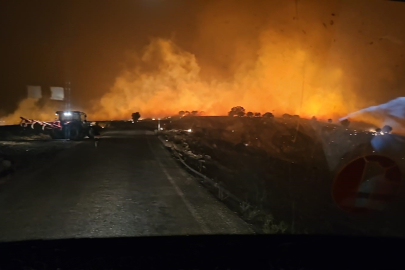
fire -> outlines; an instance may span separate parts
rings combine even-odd
[[[198,35],[195,41],[194,51],[184,49],[173,39],[155,38],[131,60],[133,68],[126,69],[117,78],[112,88],[101,99],[100,104],[93,109],[101,118],[121,118],[128,115],[133,111],[140,111],[143,116],[152,117],[175,115],[181,110],[191,110],[204,111],[206,115],[225,115],[233,106],[243,106],[247,111],[262,112],[271,112],[276,115],[287,113],[309,118],[315,115],[319,118],[337,118],[364,105],[354,94],[357,85],[353,83],[352,69],[343,61],[359,55],[359,49],[343,50],[334,42],[346,34],[336,35],[339,20],[344,21],[343,14],[338,20],[334,12],[339,11],[339,0],[321,6],[318,2],[300,2],[298,7],[291,1],[275,2],[270,0],[267,6],[260,8],[253,13],[246,12],[249,8],[248,1],[236,1],[231,5],[226,1],[217,1],[203,11],[198,19],[199,24]],[[342,44],[350,43],[352,36],[347,36]],[[255,16],[262,12],[262,21]],[[225,22],[232,22],[232,28]]]
[[[236,74],[234,81],[205,81],[200,76],[200,68],[196,56],[189,52],[183,51],[170,40],[160,39],[154,39],[145,50],[134,70],[126,70],[116,81],[110,92],[103,96],[100,102],[94,109],[99,118],[108,119],[123,119],[133,111],[140,111],[144,117],[160,117],[177,114],[182,109],[205,111],[204,115],[226,115],[230,108],[236,105],[242,105],[248,110],[264,112],[274,111],[280,115],[284,113],[297,114],[308,118],[314,115],[326,117],[336,116],[347,111],[345,103],[338,85],[343,73],[340,69],[336,68],[331,70],[323,71],[321,67],[311,63],[311,55],[298,48],[290,48],[283,57],[277,50],[280,46],[284,47],[288,46],[288,41],[276,46],[271,43],[263,43],[262,52],[253,69],[246,73],[242,72]],[[143,66],[155,67],[155,72],[149,74],[143,70]],[[266,36],[272,36],[270,31]]]
[[[180,33],[169,38],[155,37],[140,51],[134,51],[128,59],[127,68],[119,72],[111,88],[103,94],[101,98],[79,108],[88,114],[90,119],[128,119],[133,112],[140,112],[143,118],[155,118],[176,115],[182,110],[204,112],[204,115],[225,115],[233,106],[242,106],[248,111],[265,113],[270,112],[277,116],[287,113],[309,118],[315,116],[319,119],[335,119],[371,105],[385,102],[395,95],[385,89],[403,88],[403,75],[405,59],[402,55],[405,36],[402,5],[397,5],[383,1],[297,1],[257,1],[256,5],[248,1],[221,1],[207,1],[195,20],[195,33]],[[15,114],[10,115],[7,119],[15,118],[24,115],[31,118],[43,117],[43,113],[50,111],[47,107],[29,111],[36,113],[23,114],[21,105]]]

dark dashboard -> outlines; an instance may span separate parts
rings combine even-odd
[[[401,257],[403,253],[402,248],[405,243],[403,239],[383,238],[328,236],[286,235],[275,235],[271,236],[185,236],[90,239],[42,240],[0,243],[0,269],[264,269],[383,269],[400,268],[403,263]]]

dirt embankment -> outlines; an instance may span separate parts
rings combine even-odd
[[[165,123],[162,137],[173,150],[191,167],[214,180],[217,186],[211,188],[217,196],[251,223],[255,224],[259,231],[270,233],[287,232],[291,233],[360,234],[405,234],[401,228],[405,223],[403,219],[390,212],[388,217],[386,212],[356,216],[342,211],[335,203],[331,195],[334,176],[342,167],[355,157],[373,152],[370,144],[371,132],[351,129],[338,125],[295,118],[240,118],[218,117],[190,117],[175,121]],[[229,196],[218,191],[218,185],[239,199],[236,204]],[[389,226],[386,218],[390,220]],[[402,225],[391,225],[397,223]]]
[[[34,170],[50,161],[59,152],[77,144],[79,142],[60,140],[52,140],[48,135],[42,134],[30,129],[23,130],[20,126],[0,126],[0,161],[4,164],[0,169],[0,182],[10,179],[14,173],[22,173],[26,171]]]
[[[18,125],[10,125],[6,126],[0,126],[0,140],[3,141],[8,141],[35,140],[48,140],[52,138],[50,136],[45,134],[40,131],[29,128],[31,127],[23,128]]]

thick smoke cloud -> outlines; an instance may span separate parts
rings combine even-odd
[[[94,100],[92,104],[84,107],[92,119],[128,119],[133,112],[139,111],[143,117],[157,117],[175,114],[181,110],[194,110],[203,111],[208,115],[225,115],[231,107],[240,105],[251,111],[298,114],[304,117],[337,118],[362,108],[381,103],[402,95],[405,82],[405,58],[404,54],[405,28],[403,14],[405,7],[402,3],[379,1],[313,1],[309,0],[285,1],[280,0],[264,1],[221,1],[204,1],[196,16],[191,19],[196,26],[194,32],[173,31],[171,35],[151,37],[142,50],[134,49],[128,55],[124,69],[118,74],[112,87],[99,99]]]
[[[39,100],[32,98],[27,98],[23,100],[18,104],[18,109],[5,117],[1,118],[1,120],[8,124],[15,124],[19,123],[21,116],[28,118],[41,120],[44,121],[50,121],[54,119],[55,111],[59,108],[53,104],[48,103],[43,105]]]
[[[218,1],[206,7],[199,17],[199,27],[192,51],[187,51],[176,45],[176,40],[154,39],[136,59],[134,68],[125,70],[108,93],[101,100],[100,116],[111,118],[121,118],[133,111],[140,111],[147,116],[160,116],[174,114],[181,109],[204,111],[208,114],[225,114],[232,106],[239,105],[254,111],[298,114],[302,116],[337,117],[358,109],[394,97],[403,87],[404,61],[403,57],[404,24],[399,24],[404,19],[394,10],[400,6],[383,3],[376,3],[340,1],[330,1],[323,3],[312,1],[272,1],[252,7],[248,2]]]

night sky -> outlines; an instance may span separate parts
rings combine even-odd
[[[157,36],[169,38],[179,32],[183,35],[192,34],[195,29],[193,18],[201,5],[200,1],[167,1],[151,0],[137,1],[131,0],[109,1],[0,1],[0,33],[2,37],[0,56],[1,79],[0,84],[0,112],[9,112],[15,109],[18,101],[26,97],[26,85],[41,85],[45,96],[50,85],[63,86],[66,80],[71,81],[73,99],[76,95],[78,104],[84,104],[91,99],[96,99],[109,89],[123,66],[127,53],[139,50],[148,43],[149,37]],[[182,42],[185,47],[187,42]]]

